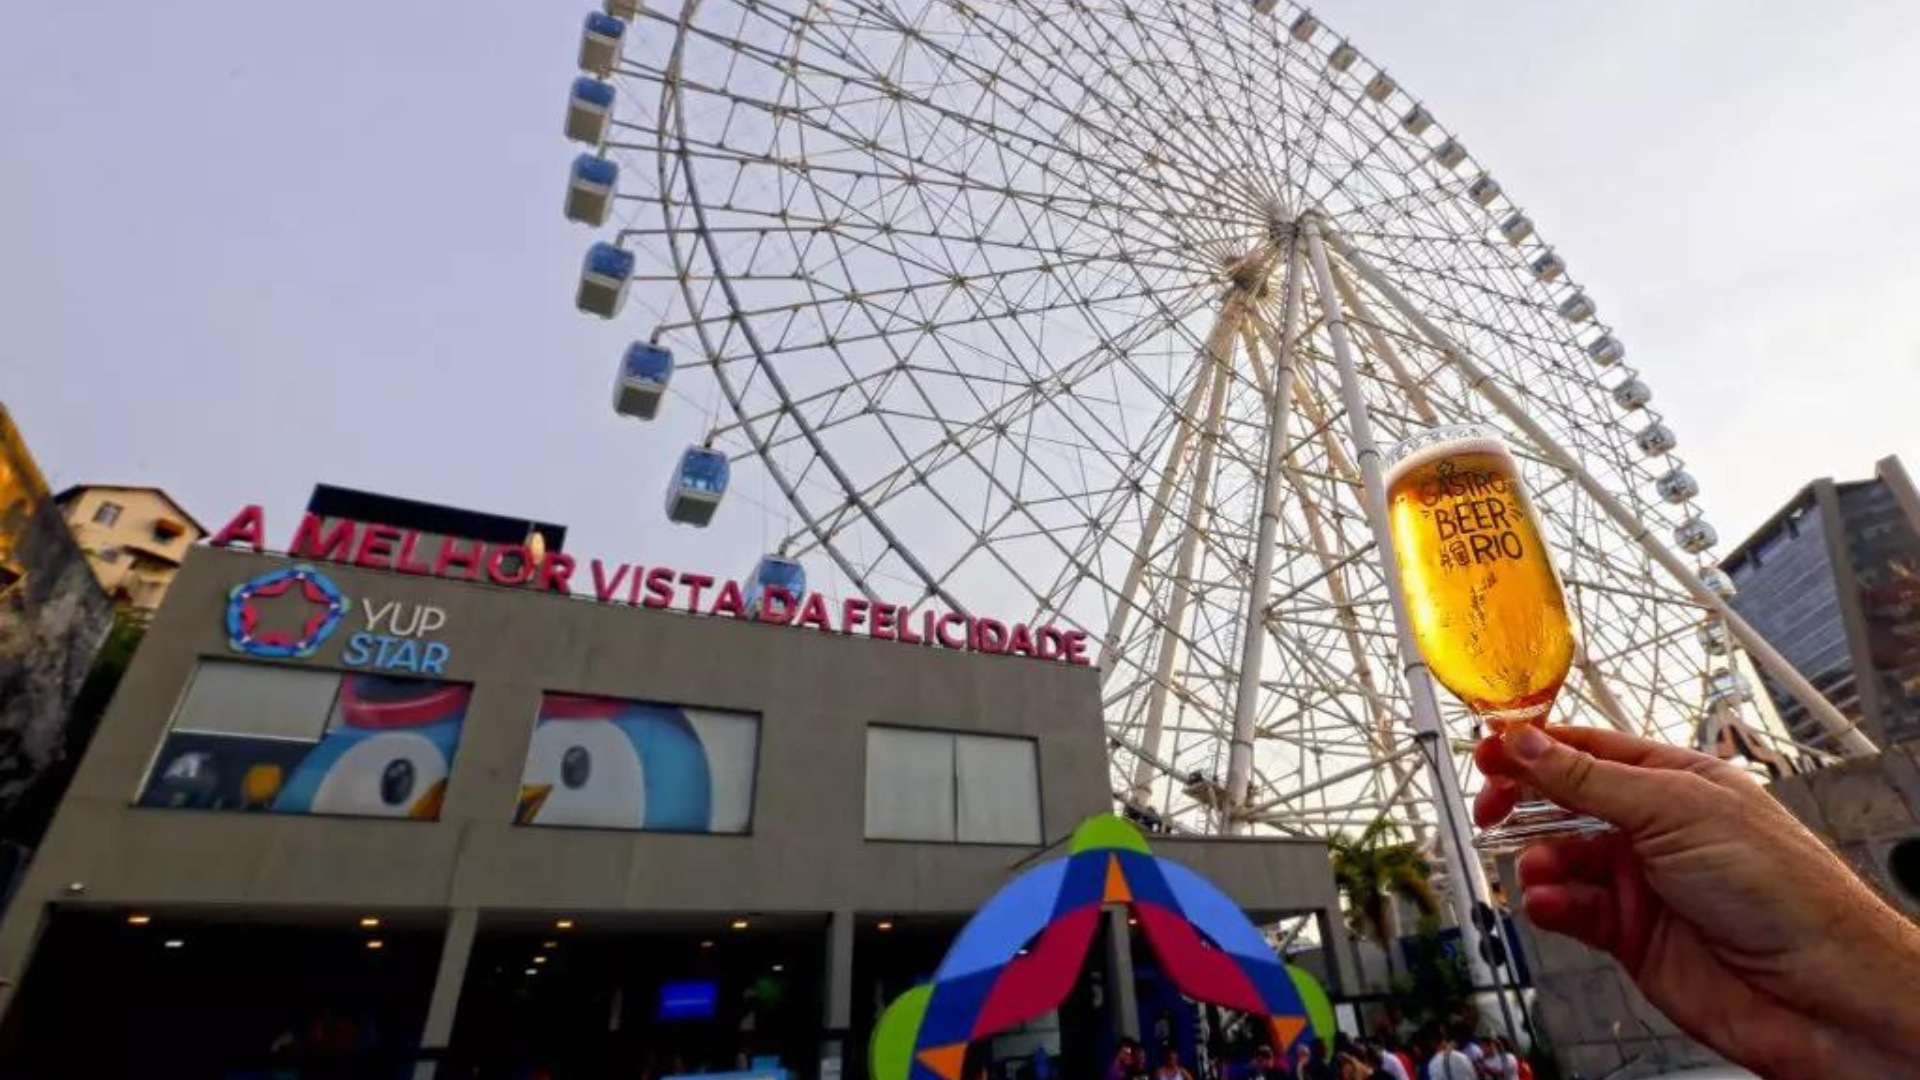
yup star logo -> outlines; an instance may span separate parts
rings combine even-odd
[[[235,586],[230,592],[225,619],[230,648],[254,657],[280,659],[310,657],[335,631],[348,609],[348,601],[335,584],[316,568],[303,564],[272,571]],[[272,605],[277,617],[292,607],[299,615],[296,631],[263,627],[264,602],[283,597],[289,598]]]

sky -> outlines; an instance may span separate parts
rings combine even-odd
[[[570,524],[569,551],[742,573],[780,520],[767,484],[748,476],[712,531],[669,526],[660,508],[668,465],[695,421],[644,427],[613,415],[606,400],[617,353],[638,329],[581,317],[571,299],[586,231],[560,217],[563,176],[575,149],[559,133],[564,92],[574,72],[580,5],[474,0],[455,8],[419,3],[262,4],[200,0],[121,6],[78,33],[69,2],[13,0],[0,44],[0,391],[53,485],[110,482],[162,485],[213,528],[250,501],[267,506],[269,540],[282,545],[316,480]],[[1911,68],[1920,51],[1920,5],[1842,0],[1817,5],[1736,0],[1546,4],[1534,0],[1330,0],[1316,12],[1418,95],[1528,209],[1627,345],[1705,491],[1700,501],[1728,544],[1742,538],[1810,478],[1864,476],[1887,453],[1920,463],[1911,416],[1920,398],[1920,111],[1911,106]]]

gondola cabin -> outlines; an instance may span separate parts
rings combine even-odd
[[[689,446],[683,453],[670,479],[666,502],[667,516],[671,521],[703,527],[710,523],[727,489],[730,473],[730,462],[724,453],[700,446]]]
[[[566,137],[573,141],[597,146],[602,142],[609,126],[616,92],[611,84],[586,76],[581,76],[574,81],[569,99],[564,128]]]
[[[584,71],[605,77],[618,65],[627,24],[620,18],[600,12],[590,12],[585,19],[579,55],[579,67]]]
[[[1506,218],[1500,225],[1500,232],[1509,244],[1518,245],[1534,234],[1534,226],[1529,217],[1521,213],[1514,213]]]
[[[1636,444],[1643,454],[1650,457],[1668,453],[1677,447],[1677,438],[1670,428],[1656,422],[1640,432],[1636,438]]]
[[[800,562],[777,555],[767,555],[760,559],[753,572],[746,594],[746,609],[749,617],[757,618],[768,590],[773,587],[783,590],[796,604],[806,593],[806,575]]]
[[[669,350],[647,342],[633,342],[623,355],[613,394],[613,407],[618,414],[645,420],[656,416],[669,385],[675,366],[672,354]]]
[[[1624,348],[1618,339],[1610,335],[1603,335],[1587,345],[1587,354],[1597,365],[1608,366],[1616,363],[1624,358]]]
[[[591,154],[580,154],[574,161],[570,171],[564,216],[569,220],[596,226],[602,226],[607,219],[617,190],[619,169],[616,163]]]
[[[1620,408],[1630,411],[1641,409],[1650,403],[1652,396],[1651,388],[1644,382],[1638,379],[1628,379],[1615,387],[1612,392],[1613,399]]]
[[[1597,311],[1591,300],[1583,293],[1576,293],[1559,303],[1558,310],[1561,317],[1572,323],[1581,323],[1592,318]]]
[[[1668,503],[1677,504],[1683,503],[1699,494],[1700,488],[1696,479],[1684,470],[1675,469],[1659,477],[1655,483],[1657,493]]]
[[[633,254],[612,244],[599,242],[590,247],[584,260],[576,302],[580,311],[611,319],[618,314],[624,302],[635,261]]]

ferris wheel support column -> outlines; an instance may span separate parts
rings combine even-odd
[[[1436,424],[1438,419],[1390,339],[1378,329],[1379,321],[1358,291],[1352,287],[1336,266],[1332,271],[1342,299],[1360,321],[1376,351],[1381,353],[1415,406],[1422,420],[1429,424]],[[1590,658],[1583,639],[1576,643],[1574,663],[1591,689],[1599,711],[1616,729],[1629,734],[1641,734],[1631,723],[1599,668]]]
[[[1204,523],[1214,456],[1224,412],[1232,355],[1242,313],[1243,294],[1236,288],[1225,296],[1219,316],[1204,345],[1211,376],[1206,418],[1194,467],[1190,496],[1186,503],[1188,520],[1178,549],[1168,618],[1162,631],[1144,730],[1139,744],[1145,754],[1136,761],[1132,789],[1135,805],[1147,806],[1156,769],[1151,759],[1159,754],[1165,712],[1182,630],[1193,593],[1193,566]],[[1171,461],[1168,469],[1177,470],[1177,461]]]
[[[1157,485],[1147,520],[1120,590],[1113,621],[1100,652],[1103,685],[1119,667],[1112,661],[1120,646],[1136,604],[1133,598],[1140,587],[1167,510],[1193,428],[1184,418],[1196,415],[1201,405],[1202,396],[1212,384],[1205,375],[1195,378],[1171,438],[1166,463]]]
[[[1281,482],[1284,474],[1294,370],[1293,354],[1300,313],[1303,252],[1297,238],[1289,241],[1280,341],[1272,346],[1274,371],[1268,389],[1266,468],[1253,571],[1248,595],[1228,770],[1226,804],[1221,815],[1227,832],[1237,832],[1241,826],[1238,815],[1246,800],[1253,764],[1254,739],[1266,630],[1266,616],[1283,496]]]
[[[1697,574],[1593,476],[1481,368],[1464,350],[1426,316],[1389,280],[1336,235],[1332,241],[1355,271],[1403,314],[1481,394],[1558,466],[1567,472],[1632,539],[1700,604],[1724,619],[1730,631],[1766,672],[1778,679],[1849,756],[1871,756],[1879,751],[1872,741],[1842,714],[1724,600],[1701,582]]]
[[[1482,933],[1473,921],[1474,904],[1487,896],[1483,870],[1470,845],[1470,822],[1430,674],[1415,641],[1396,564],[1380,458],[1353,355],[1350,338],[1322,239],[1317,215],[1307,215],[1302,224],[1326,327],[1339,375],[1344,407],[1363,483],[1364,507],[1374,539],[1375,553],[1387,591],[1416,734],[1433,780],[1440,821],[1439,847],[1451,884],[1447,897],[1461,931],[1475,986],[1493,983],[1495,975],[1481,954]]]

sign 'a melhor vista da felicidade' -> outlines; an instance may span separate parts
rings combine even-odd
[[[774,585],[765,589],[757,611],[748,613],[746,590],[739,581],[694,572],[594,558],[589,563],[593,600],[778,624],[963,651],[1024,656],[1079,665],[1088,665],[1086,632],[1047,625],[1031,626],[957,612],[914,608],[851,596],[834,603],[815,591],[799,596]],[[562,552],[537,554],[526,544],[495,544],[444,537],[431,561],[415,556],[423,535],[417,530],[339,519],[329,521],[309,512],[303,516],[286,551],[293,556],[380,570],[510,586],[532,585],[540,590],[575,595],[576,559]],[[258,504],[245,507],[208,541],[213,547],[244,547],[266,552],[264,511]]]

